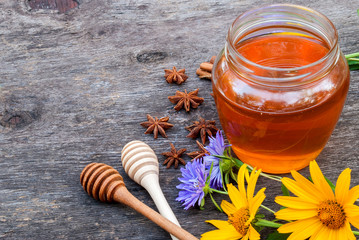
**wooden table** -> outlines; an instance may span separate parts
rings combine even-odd
[[[185,137],[189,132],[183,128],[201,117],[219,121],[211,95],[211,81],[198,79],[195,72],[200,63],[217,54],[224,44],[228,27],[239,14],[255,6],[261,5],[263,1],[201,1],[178,0],[174,1],[99,1],[81,0],[69,5],[60,5],[61,0],[0,1],[0,120],[0,239],[169,239],[169,234],[124,205],[98,203],[84,192],[79,181],[80,172],[87,163],[102,162],[115,167],[122,175],[130,192],[151,207],[156,208],[147,192],[128,177],[120,164],[120,151],[127,142],[137,139],[151,145],[162,164],[165,158],[159,154],[168,150],[171,141],[179,148],[187,148],[187,153],[197,149],[195,141]],[[338,124],[328,144],[317,160],[324,173],[334,182],[342,170],[348,167],[352,169],[352,186],[359,184],[359,137],[358,117],[359,113],[359,72],[351,72],[351,84],[346,104]],[[182,226],[197,237],[201,234],[214,228],[203,221],[210,219],[226,219],[226,215],[218,213],[208,197],[204,210],[192,209],[185,211],[175,199],[179,193],[175,186],[179,184],[180,169],[168,168],[160,164],[160,182],[168,201]],[[338,29],[341,48],[345,54],[359,51],[358,30],[359,18],[356,13],[359,1],[337,1],[334,6],[328,0],[277,1],[301,4],[319,10],[330,18]],[[173,95],[176,90],[192,90],[200,88],[200,96],[206,100],[197,110],[176,112],[166,96]],[[175,127],[167,131],[168,138],[153,139],[153,135],[146,135],[139,123],[145,121],[147,113],[159,117],[168,116]],[[189,79],[180,86],[166,83],[163,70],[173,66],[186,69]],[[265,204],[278,211],[279,207],[273,201],[275,196],[281,194],[280,185],[262,178],[257,187],[267,187]],[[307,176],[308,168],[300,172]],[[220,195],[215,195],[218,201],[224,198]]]

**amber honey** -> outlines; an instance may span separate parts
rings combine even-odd
[[[213,87],[217,109],[222,127],[236,154],[241,160],[266,172],[275,173],[285,173],[291,170],[298,170],[308,165],[311,160],[315,159],[325,146],[333,131],[341,113],[346,97],[349,85],[349,72],[346,62],[338,48],[338,53],[333,53],[333,46],[325,40],[314,35],[292,32],[287,30],[279,33],[271,33],[250,37],[244,40],[236,40],[231,45],[235,54],[228,52],[219,59],[215,65]]]

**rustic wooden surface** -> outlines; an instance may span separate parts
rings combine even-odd
[[[128,142],[135,139],[141,140],[152,146],[161,163],[165,159],[159,154],[170,149],[169,142],[173,142],[177,148],[187,148],[189,152],[197,149],[195,141],[185,137],[188,132],[183,128],[199,117],[218,120],[211,92],[211,82],[197,78],[195,72],[200,63],[217,54],[224,44],[227,30],[232,21],[242,12],[263,3],[259,0],[223,1],[184,0],[170,1],[139,0],[135,1],[98,1],[84,0],[76,1],[76,7],[62,14],[56,9],[32,9],[27,0],[0,1],[0,207],[0,239],[169,239],[169,235],[161,229],[131,209],[121,205],[100,203],[89,197],[82,188],[79,181],[80,172],[87,163],[102,162],[117,168],[122,175],[130,192],[151,207],[156,208],[147,192],[126,175],[119,162],[121,149]],[[359,105],[359,71],[351,73],[351,84],[346,105],[336,128],[328,144],[317,160],[324,173],[334,181],[342,170],[349,166],[352,170],[352,185],[359,185],[358,125]],[[286,2],[300,4],[319,10],[330,18],[338,29],[341,48],[345,54],[359,51],[359,18],[356,13],[359,1],[347,0],[331,2],[326,0],[271,1],[265,3]],[[160,165],[160,180],[164,193],[183,228],[197,236],[214,228],[203,221],[210,219],[226,219],[225,215],[217,212],[208,198],[205,210],[193,209],[186,211],[175,201],[180,170],[172,168],[168,169]],[[174,94],[176,90],[193,90],[200,87],[199,95],[206,100],[197,110],[175,112],[167,97]],[[168,116],[175,127],[167,131],[168,139],[160,138],[154,140],[152,135],[143,135],[144,129],[138,123],[145,121],[147,113],[159,117]],[[181,86],[166,84],[163,69],[172,67],[185,68],[190,78]],[[259,187],[267,186],[265,204],[278,211],[279,207],[273,203],[273,198],[281,192],[278,184],[262,178],[259,182]],[[308,168],[300,171],[307,176]],[[223,196],[216,195],[219,201]]]

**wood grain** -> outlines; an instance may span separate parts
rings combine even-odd
[[[45,9],[50,10],[58,10],[60,14],[61,13],[64,13],[71,9],[76,7],[78,6],[78,2],[73,0],[28,0],[28,5],[30,6],[31,10]]]
[[[62,14],[57,11],[46,9],[32,10],[26,0],[0,1],[0,179],[0,239],[169,239],[168,233],[148,221],[141,215],[122,205],[101,203],[89,197],[83,190],[78,180],[83,167],[92,162],[103,162],[116,168],[122,175],[129,191],[141,201],[155,209],[149,194],[127,176],[120,165],[120,151],[127,142],[137,139],[146,142],[157,154],[160,164],[160,182],[163,191],[181,226],[197,237],[214,228],[203,221],[210,219],[226,219],[226,215],[218,213],[207,197],[205,210],[192,209],[185,211],[175,199],[179,193],[175,186],[179,184],[180,170],[163,166],[164,157],[159,154],[168,150],[169,142],[173,142],[176,148],[187,148],[187,153],[197,150],[196,141],[185,137],[189,132],[183,129],[201,116],[209,120],[218,120],[213,99],[210,81],[198,78],[195,72],[201,62],[207,61],[223,47],[228,28],[238,15],[255,6],[260,6],[264,2],[257,0],[229,1],[200,0],[156,1],[143,0],[105,1],[80,0],[78,6]],[[323,171],[334,182],[341,171],[347,167],[352,169],[352,186],[359,184],[359,138],[359,72],[352,72],[350,88],[346,104],[338,124],[328,144],[317,160]],[[356,13],[357,1],[336,1],[334,6],[325,0],[311,1],[307,0],[269,1],[265,3],[290,2],[307,6],[320,11],[330,18],[338,29],[341,48],[345,54],[359,51],[358,32],[359,18]],[[183,110],[176,112],[167,98],[179,90],[193,91],[198,88],[200,97],[205,99],[203,104],[187,113]],[[153,135],[146,135],[139,123],[145,121],[147,113],[157,117],[169,116],[174,127],[167,131],[168,138],[153,139]],[[186,69],[189,79],[182,85],[168,84],[163,77],[165,69],[174,67]],[[258,182],[258,188],[267,186],[265,203],[276,211],[280,207],[273,202],[275,196],[281,193],[279,184],[263,179]],[[224,197],[215,194],[215,198],[219,203]],[[308,176],[308,168],[300,172]]]

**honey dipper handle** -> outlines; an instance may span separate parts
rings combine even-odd
[[[177,225],[180,226],[180,225],[178,221],[170,207],[160,187],[159,182],[158,175],[152,174],[148,174],[142,179],[141,184],[148,192],[153,200],[160,214]],[[171,235],[172,240],[179,240],[175,236]]]
[[[116,191],[113,196],[113,201],[120,202],[132,208],[143,215],[174,236],[181,240],[199,240],[197,238],[185,230],[178,226],[155,211],[140,201],[135,197],[123,186],[120,186]]]
[[[170,207],[160,187],[158,177],[157,175],[154,175],[150,174],[152,175],[147,175],[141,182],[141,184],[149,193],[152,199],[153,199],[160,214],[168,219],[177,225],[180,226],[179,222],[178,221]]]

